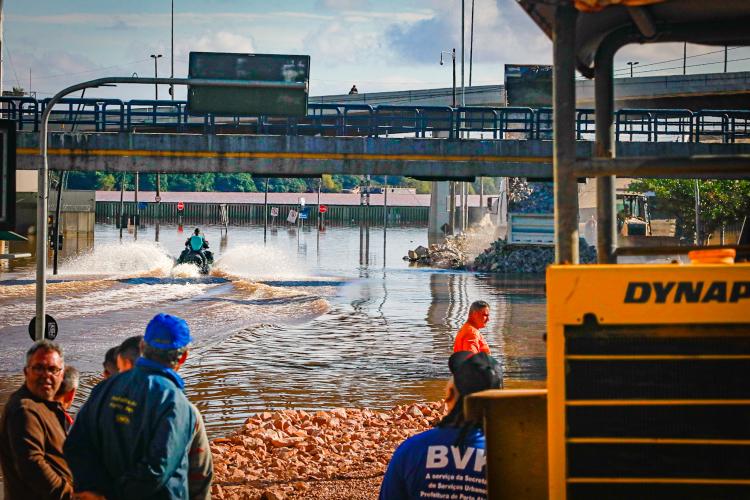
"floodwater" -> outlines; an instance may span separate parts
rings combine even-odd
[[[269,230],[265,245],[262,227],[230,227],[225,237],[217,226],[202,227],[217,258],[210,276],[199,276],[193,266],[173,266],[192,227],[161,226],[157,243],[154,226],[139,229],[137,242],[133,234],[125,231],[122,241],[113,225],[97,224],[94,239],[66,239],[58,276],[50,276],[47,309],[60,325],[58,340],[66,350],[66,359],[83,373],[81,402],[99,380],[104,352],[130,335],[141,334],[148,320],[159,311],[183,316],[189,323],[196,342],[182,373],[189,398],[202,410],[211,437],[229,433],[254,412],[291,407],[312,410],[344,406],[387,408],[400,403],[440,399],[448,376],[447,359],[452,349],[453,336],[464,320],[472,300],[489,301],[493,317],[484,332],[494,354],[503,361],[507,386],[540,386],[545,378],[544,348],[545,304],[543,276],[494,277],[411,266],[402,259],[408,249],[427,244],[427,228],[388,228],[385,250],[382,227],[342,227]],[[0,402],[20,385],[24,351],[29,347],[28,322],[34,314],[34,261],[30,257],[0,264],[0,378]],[[34,251],[32,242],[12,244],[11,252]]]

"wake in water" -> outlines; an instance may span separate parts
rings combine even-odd
[[[115,277],[129,276],[142,274],[169,275],[174,263],[173,259],[159,243],[143,242],[125,242],[121,243],[110,243],[98,245],[91,251],[64,261],[60,268],[60,275],[66,276],[77,275],[107,275]]]
[[[211,274],[226,277],[232,277],[254,281],[262,281],[293,278],[300,279],[310,279],[310,271],[297,263],[294,256],[278,249],[270,249],[261,245],[250,244],[238,246],[230,249],[217,260]]]

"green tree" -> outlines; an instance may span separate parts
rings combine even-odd
[[[97,172],[97,184],[96,188],[100,190],[110,191],[114,189],[117,182],[115,176],[112,174],[100,172]]]
[[[337,192],[341,192],[342,186],[340,182],[335,179],[329,174],[323,174],[322,179],[322,191],[327,192],[335,193]]]
[[[254,192],[258,191],[256,184],[251,174],[246,173],[228,174],[221,173],[214,176],[214,188],[216,191],[229,192]]]
[[[700,218],[702,226],[701,241],[723,225],[739,222],[750,213],[750,181],[730,180],[700,180],[698,183],[701,201]],[[652,210],[660,216],[675,219],[677,236],[692,239],[695,232],[695,181],[690,179],[641,179],[631,184],[630,189],[642,192],[652,191],[656,195],[652,204]]]

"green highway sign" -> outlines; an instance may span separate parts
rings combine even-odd
[[[204,114],[209,113],[228,116],[255,116],[259,115],[282,116],[305,116],[307,112],[310,61],[310,57],[304,55],[255,54],[198,52],[191,52],[189,59],[189,79],[227,80],[228,86],[222,87],[188,86],[188,111],[192,114]],[[238,81],[255,82],[257,86],[250,88],[236,87],[229,83]]]

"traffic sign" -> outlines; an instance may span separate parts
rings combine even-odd
[[[45,327],[44,338],[48,340],[53,340],[57,337],[58,331],[58,327],[57,323],[53,317],[47,314],[45,317]],[[34,316],[29,324],[28,331],[32,341],[36,340],[35,335],[36,331],[35,324],[36,320],[36,316]]]
[[[328,211],[328,207],[325,205],[319,205],[319,213],[324,214]]]
[[[293,209],[291,209],[288,214],[287,221],[287,222],[292,224],[296,223],[298,215],[297,211]]]
[[[192,52],[189,56],[189,78],[234,82],[239,81],[254,82],[258,84],[252,88],[241,88],[230,85],[217,87],[195,86],[188,86],[188,113],[193,114],[213,113],[220,116],[255,116],[260,115],[283,116],[303,116],[307,114],[310,56],[302,55]]]
[[[279,208],[277,207],[271,207],[270,212],[271,217],[277,217],[279,214]]]
[[[177,203],[177,210],[179,211],[183,211],[184,209],[184,203],[181,201]]]
[[[155,201],[156,203],[160,203],[161,201],[161,197],[158,195],[155,196]]]
[[[308,219],[308,211],[305,209],[303,209],[299,214],[299,218],[300,220],[304,220]]]

